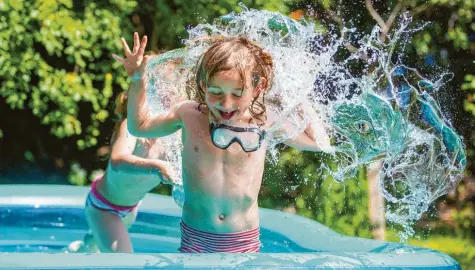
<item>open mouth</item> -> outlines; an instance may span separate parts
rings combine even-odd
[[[236,110],[229,112],[225,112],[218,109],[218,111],[220,115],[221,118],[225,120],[229,120],[235,115],[237,111]]]

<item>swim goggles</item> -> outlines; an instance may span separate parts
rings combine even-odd
[[[238,143],[245,152],[253,152],[259,149],[265,137],[266,132],[258,127],[243,127],[229,126],[224,124],[220,124],[210,123],[210,132],[212,141],[215,146],[222,149],[227,149],[231,145],[236,142]]]

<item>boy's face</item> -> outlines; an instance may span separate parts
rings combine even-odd
[[[205,91],[205,101],[215,119],[219,121],[234,122],[240,120],[244,120],[244,117],[249,116],[248,110],[253,100],[258,94],[257,88],[253,89],[252,87],[245,87],[240,74],[235,68],[231,70],[223,71],[217,73],[211,78]],[[252,85],[249,82],[248,85]]]

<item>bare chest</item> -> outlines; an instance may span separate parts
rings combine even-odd
[[[222,149],[215,146],[212,142],[209,130],[209,120],[204,117],[197,117],[196,119],[185,122],[185,126],[183,134],[183,170],[185,176],[191,180],[197,185],[206,185],[225,186],[229,189],[243,185],[248,185],[250,181],[254,182],[257,181],[260,183],[264,166],[266,147],[264,144],[258,151],[246,153],[238,143],[234,143],[226,149]]]
[[[255,164],[263,161],[265,157],[265,153],[266,145],[263,145],[259,150],[252,152],[245,152],[240,145],[236,142],[232,144],[226,149],[219,148],[213,144],[210,133],[208,119],[204,119],[200,117],[194,121],[190,121],[186,124],[185,129],[183,134],[184,160],[192,162],[198,166],[205,164],[209,165],[213,164],[218,165],[225,165],[230,168],[239,168],[251,164]]]

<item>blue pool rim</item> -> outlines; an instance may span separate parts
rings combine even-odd
[[[302,247],[316,252],[294,253],[225,254],[186,254],[174,253],[134,254],[84,254],[46,253],[0,253],[0,269],[103,269],[186,268],[203,269],[208,268],[279,269],[416,269],[425,270],[448,269],[461,269],[456,261],[446,254],[434,250],[395,243],[352,237],[341,235],[313,220],[293,214],[260,208],[260,227],[282,234]],[[9,207],[18,206],[82,208],[89,188],[63,185],[0,185],[0,207]],[[144,198],[139,211],[177,217],[181,217],[181,210],[169,196],[149,194]]]

